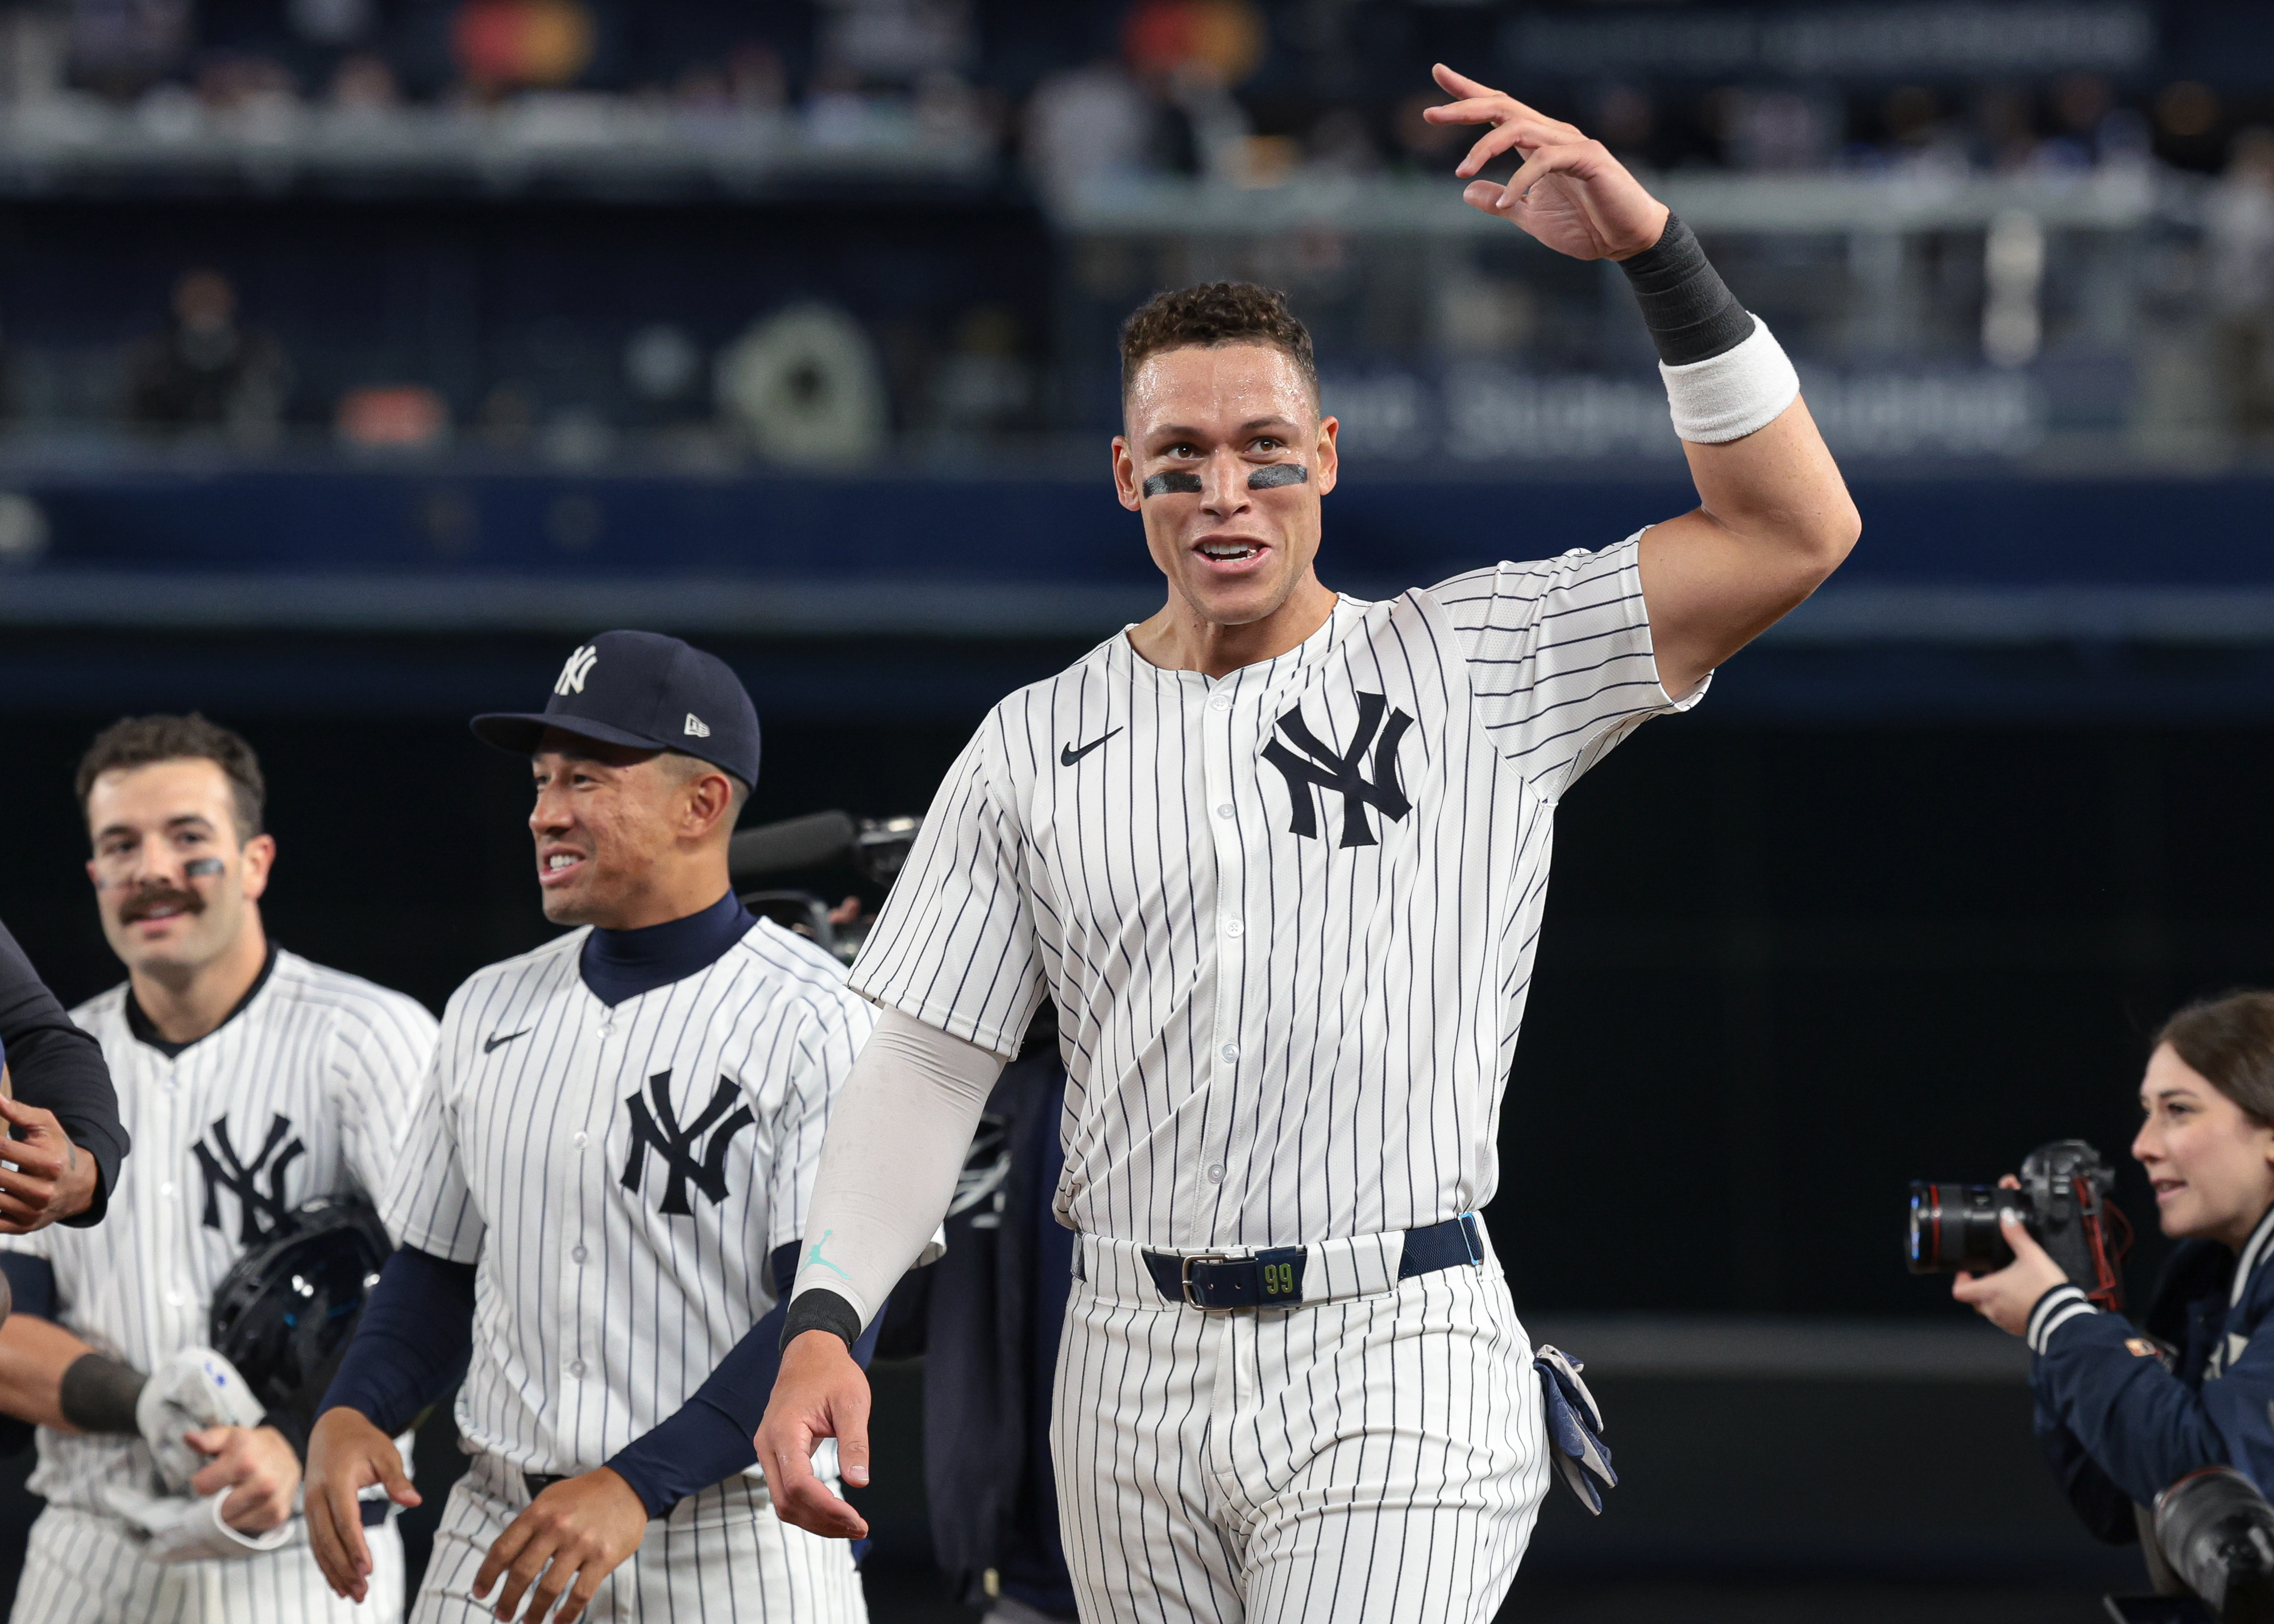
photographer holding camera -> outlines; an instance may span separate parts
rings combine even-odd
[[[2274,1305],[2274,1269],[2264,1267],[2274,1246],[2274,992],[2244,992],[2182,1008],[2158,1032],[2140,1091],[2145,1120],[2131,1148],[2153,1183],[2163,1233],[2180,1242],[2165,1265],[2143,1322],[2146,1335],[2096,1304],[2008,1209],[1999,1226],[2015,1261],[1992,1274],[1959,1274],[1952,1294],[2007,1332],[2028,1338],[2039,1440],[2073,1503],[2095,1534],[2114,1544],[2135,1538],[2135,1507],[2150,1507],[2166,1486],[2205,1464],[2231,1463],[2263,1488],[2274,1485],[2274,1334],[2256,1335]]]

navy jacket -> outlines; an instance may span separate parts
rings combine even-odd
[[[2274,1209],[2269,1209],[2239,1256],[2219,1243],[2191,1240],[2175,1248],[2158,1281],[2142,1328],[2093,1307],[2074,1284],[2054,1289],[2032,1309],[2028,1328],[2037,1435],[2046,1455],[2085,1522],[2104,1540],[2123,1544],[2137,1537],[2132,1506],[2150,1506],[2163,1488],[2200,1465],[2222,1462],[2240,1469],[2263,1490],[2274,1490],[2274,1326],[2258,1335],[2274,1307]]]

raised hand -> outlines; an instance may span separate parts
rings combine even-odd
[[[1467,78],[1440,63],[1432,71],[1438,86],[1458,100],[1424,110],[1425,120],[1436,124],[1488,124],[1494,127],[1476,142],[1454,172],[1473,177],[1493,158],[1514,149],[1524,162],[1506,186],[1473,179],[1463,194],[1470,206],[1510,220],[1550,248],[1574,258],[1623,259],[1656,244],[1669,214],[1600,143],[1586,137],[1575,126],[1548,118],[1514,98]]]

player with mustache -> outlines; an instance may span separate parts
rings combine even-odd
[[[0,1236],[0,1261],[18,1310],[0,1328],[0,1411],[37,1425],[41,1460],[31,1485],[49,1502],[32,1530],[12,1617],[29,1624],[119,1624],[151,1619],[251,1624],[357,1617],[322,1582],[295,1508],[305,1440],[297,1423],[246,1399],[237,1425],[208,1421],[230,1410],[213,1396],[239,1375],[207,1343],[212,1296],[235,1263],[311,1198],[375,1195],[391,1172],[430,1064],[437,1024],[414,1000],[283,951],[268,937],[260,910],[276,859],[276,841],[262,829],[265,788],[252,748],[237,734],[194,715],[123,719],[94,741],[77,778],[92,849],[87,867],[105,935],[129,979],[72,1011],[118,1079],[119,1108],[141,1147],[136,1178],[113,1191],[102,1228]],[[380,1584],[400,1607],[401,1545],[380,1502],[368,1533]]]

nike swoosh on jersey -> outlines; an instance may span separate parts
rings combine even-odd
[[[533,1028],[505,1034],[493,1034],[484,1041],[483,1049],[486,1055],[503,1045],[528,1034]]]
[[[1096,740],[1077,748],[1072,745],[1062,746],[1060,760],[1062,766],[1072,767],[1088,754],[1101,747],[1123,729],[1117,727]]]

